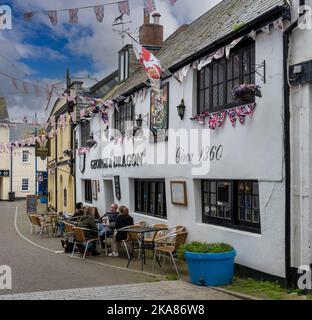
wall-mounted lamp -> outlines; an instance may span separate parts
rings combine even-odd
[[[136,120],[136,125],[138,128],[142,128],[143,120],[142,116],[140,113],[138,117]]]
[[[184,99],[182,99],[180,104],[177,106],[178,114],[182,121],[184,119],[185,111],[186,107],[184,101]]]
[[[86,143],[87,147],[91,148],[90,149],[97,146],[97,143],[94,139],[93,135],[91,135],[89,139]]]

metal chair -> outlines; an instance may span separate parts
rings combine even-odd
[[[32,234],[34,230],[35,232],[36,227],[40,228],[38,224],[38,215],[36,214],[29,214],[28,217],[29,215],[30,223],[30,237]]]
[[[141,246],[140,235],[139,233],[131,232],[127,232],[127,237],[126,239],[121,241],[121,242],[125,248],[127,255],[127,256],[130,261],[130,256],[127,244],[129,243],[133,243],[137,242],[138,244],[139,250],[139,254],[138,258],[140,258],[141,250]],[[143,226],[139,223],[125,228],[134,228],[141,227]],[[116,231],[122,231],[123,228],[119,229]]]
[[[71,257],[72,255],[73,257],[77,244],[85,245],[85,248],[83,256],[83,260],[85,259],[86,253],[88,249],[89,244],[93,242],[97,242],[100,241],[97,231],[79,227],[74,227],[72,228],[74,239],[74,245],[72,253]],[[86,240],[85,231],[94,233],[94,238]]]
[[[176,272],[179,278],[179,272],[175,261],[174,256],[177,252],[180,246],[184,244],[186,240],[188,233],[186,232],[179,232],[181,233],[177,233],[171,234],[159,239],[155,243],[154,255],[153,264],[152,270],[154,271],[154,267],[157,253],[158,254],[164,254],[165,258],[166,254],[170,256],[171,260],[172,261]],[[168,244],[163,244],[165,240]]]

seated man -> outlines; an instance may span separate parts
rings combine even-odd
[[[113,203],[110,207],[110,211],[100,218],[100,220],[98,226],[99,233],[103,249],[104,247],[103,243],[106,239],[105,238],[106,235],[108,237],[113,235],[114,233],[116,222],[118,215],[118,205]]]
[[[70,216],[66,214],[63,214],[63,212],[59,213],[58,226],[59,236],[63,236],[65,227],[64,222],[65,221],[73,222],[77,220],[79,217],[83,216],[84,212],[83,208],[83,203],[79,202],[81,203],[77,203],[75,207],[75,211],[74,215]]]
[[[78,225],[78,226],[82,228],[88,229],[91,231],[86,231],[85,234],[86,240],[94,239],[97,235],[98,231],[96,223],[93,214],[94,211],[91,206],[84,209],[84,214],[80,219]],[[91,255],[95,256],[100,254],[96,251],[96,241],[92,243],[91,251]]]

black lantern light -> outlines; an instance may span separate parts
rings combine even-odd
[[[97,146],[97,143],[94,139],[94,138],[93,134],[92,134],[89,139],[86,143],[87,147],[92,148]]]
[[[136,120],[136,125],[138,128],[142,128],[143,120],[142,116],[140,113],[138,117]]]
[[[180,104],[177,106],[178,114],[182,121],[184,119],[185,111],[186,105],[185,107],[184,99],[182,99]]]

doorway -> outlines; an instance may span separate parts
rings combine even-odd
[[[105,197],[104,201],[105,207],[105,212],[111,211],[110,210],[110,208],[111,204],[115,202],[114,199],[114,194],[113,181],[111,180],[104,180],[104,193]]]

